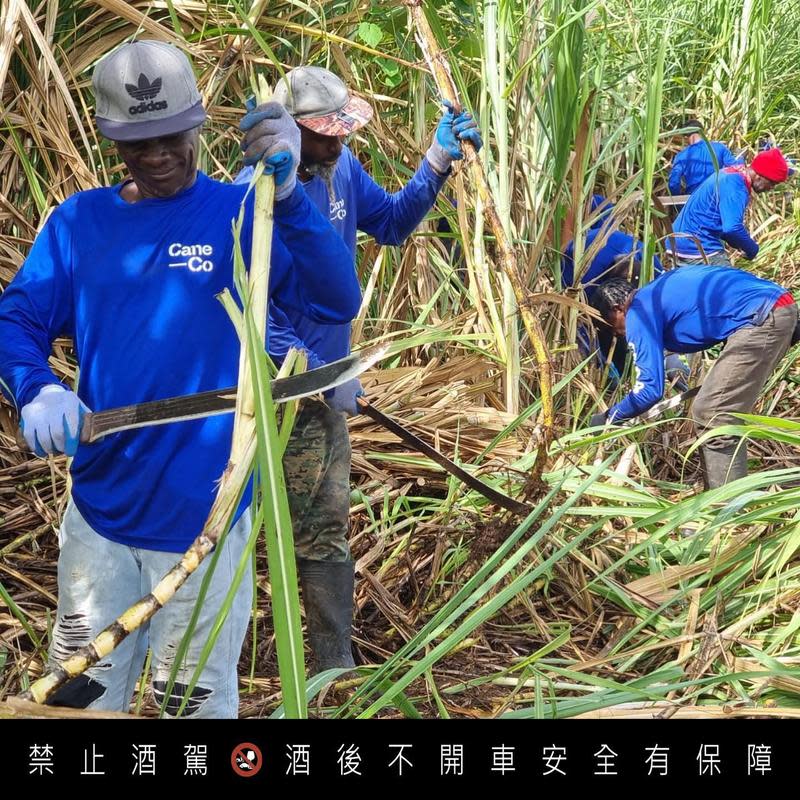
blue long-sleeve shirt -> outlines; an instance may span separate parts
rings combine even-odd
[[[598,229],[602,227],[613,211],[614,205],[607,200],[603,195],[597,194],[593,194],[590,203],[590,215],[594,213],[602,207],[602,211],[597,215],[589,227],[592,229]]]
[[[742,159],[737,159],[731,152],[725,144],[716,141],[708,142],[702,140],[688,146],[674,157],[668,183],[670,193],[674,195],[682,194],[684,185],[686,194],[691,194],[709,177],[725,167],[744,163]],[[716,159],[716,166],[708,147],[710,147]]]
[[[580,282],[584,289],[588,300],[590,300],[600,282],[611,276],[610,271],[617,259],[634,253],[634,262],[641,262],[643,251],[642,243],[625,232],[615,231],[609,235],[607,240],[594,257],[588,268],[581,277]],[[562,274],[562,283],[564,287],[574,285],[574,241],[569,241],[561,260]],[[602,229],[593,227],[585,233],[584,254],[602,233]],[[660,260],[654,257],[654,275],[660,275],[663,270]]]
[[[679,353],[699,352],[724,340],[743,327],[759,325],[765,320],[776,302],[787,290],[779,285],[757,277],[748,272],[728,267],[694,266],[669,271],[637,291],[626,314],[626,337],[634,358],[635,382],[633,390],[609,410],[609,419],[616,422],[641,415],[662,398],[664,390],[664,350]]]
[[[692,194],[673,225],[673,232],[684,235],[674,237],[672,249],[678,256],[697,257],[701,252],[693,237],[699,241],[706,256],[725,250],[723,241],[743,252],[748,259],[754,259],[760,247],[751,237],[744,224],[744,215],[750,200],[750,190],[743,175],[736,171],[722,171],[705,180],[698,190]]]
[[[63,335],[72,336],[81,371],[77,394],[92,411],[235,385],[237,380],[239,344],[234,327],[215,295],[233,285],[233,239],[230,222],[237,217],[247,187],[218,183],[199,172],[194,185],[175,196],[128,203],[120,196],[120,186],[80,192],[61,204],[48,219],[18,274],[0,297],[0,376],[19,409],[32,399],[43,385],[59,382],[47,363],[53,338]],[[232,414],[112,434],[95,443],[79,446],[71,467],[73,500],[92,528],[108,539],[135,547],[176,552],[184,550],[202,528],[230,453]],[[361,300],[349,250],[298,185],[292,195],[276,204],[270,294],[275,304],[323,322],[341,323],[353,318]],[[242,236],[243,251],[249,261],[253,210],[252,193],[247,201]],[[246,494],[239,511],[250,501]]]
[[[432,207],[446,177],[435,172],[426,159],[405,187],[392,194],[388,193],[369,176],[349,148],[343,147],[333,178],[334,200],[330,200],[326,184],[316,175],[303,185],[311,200],[321,212],[328,214],[332,226],[337,230],[351,254],[351,270],[355,275],[356,235],[358,229],[374,236],[378,244],[399,245],[411,234]],[[269,352],[280,361],[292,347],[310,350],[309,368],[345,357],[350,351],[350,322],[336,325],[323,324],[297,309],[284,308],[284,314],[270,315]],[[236,182],[249,181],[252,169],[246,168],[236,177]]]

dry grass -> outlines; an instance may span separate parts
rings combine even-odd
[[[602,515],[603,524],[587,543],[569,553],[433,666],[432,678],[447,714],[474,718],[532,707],[540,690],[514,667],[566,631],[570,634],[548,654],[540,675],[560,698],[583,697],[579,679],[559,677],[554,667],[623,684],[675,663],[695,678],[719,676],[744,666],[735,662],[754,650],[793,659],[795,634],[775,644],[776,631],[788,630],[798,610],[797,596],[784,594],[770,568],[794,542],[790,515],[770,514],[743,530],[725,527],[726,550],[703,549],[688,563],[673,534],[657,535],[658,523],[636,514],[657,514],[657,501],[677,502],[692,496],[697,464],[682,460],[693,431],[680,421],[638,435],[627,474],[615,480],[634,493],[628,500],[590,492],[578,513],[566,515],[554,536],[527,558],[537,563]],[[96,59],[139,28],[158,38],[180,40],[193,58],[211,117],[203,154],[209,174],[224,179],[237,170],[237,123],[250,70],[269,66],[269,59],[250,37],[240,38],[232,5],[174,1],[182,35],[176,34],[165,3],[90,0],[71,13],[55,2],[5,4],[0,59],[0,285],[12,279],[49,210],[76,191],[117,181],[123,173],[112,148],[98,138],[91,117],[90,73]],[[503,516],[365,418],[352,420],[353,462],[352,546],[357,565],[355,645],[362,662],[380,664],[423,627],[505,539],[510,531]],[[406,329],[411,321],[452,332],[455,340],[407,350],[394,368],[370,373],[364,382],[375,405],[411,427],[448,455],[472,464],[515,417],[505,411],[503,368],[492,332],[490,279],[475,281],[474,263],[453,266],[443,239],[432,238],[428,222],[403,250],[381,249],[369,240],[361,249],[360,270],[370,298],[356,327],[363,342]],[[67,497],[65,461],[28,458],[13,445],[17,418],[6,402],[0,406],[0,583],[27,621],[30,632],[0,595],[0,699],[5,699],[40,674],[56,599],[57,525]],[[353,34],[358,8],[326,21],[325,30],[290,3],[270,4],[258,27],[269,34],[283,34],[313,59],[323,55],[382,112],[355,146],[375,175],[390,188],[401,184],[417,162],[431,129],[412,114],[422,68],[414,55],[399,47],[383,48],[406,71],[403,83],[389,91],[376,76],[375,58]],[[570,307],[552,293],[550,199],[534,203],[531,184],[518,180],[512,199],[512,222],[524,238],[540,318],[552,347],[556,382],[579,362],[570,346]],[[280,702],[265,557],[260,555],[257,636],[242,656],[243,717],[268,713]],[[790,205],[760,203],[752,218],[767,252],[759,263],[767,275],[797,286],[799,243]],[[755,708],[723,705],[737,691],[722,683],[698,699],[699,690],[682,687],[665,700],[581,712],[581,716],[651,716],[682,704],[677,716],[751,716]],[[532,426],[526,421],[481,459],[479,473],[514,495],[522,486]],[[579,428],[600,396],[594,373],[584,371],[557,395],[557,427],[563,434]],[[796,419],[800,398],[800,371],[787,362],[766,391],[761,412]],[[756,681],[753,698],[772,697],[778,708],[758,707],[758,714],[797,714],[787,699],[799,692],[790,677],[778,675],[769,685]],[[450,185],[459,202],[459,220],[445,199],[439,203],[469,245],[475,224],[467,182],[460,177]],[[765,467],[800,466],[797,446],[760,440],[750,451]],[[551,452],[549,480],[572,465],[590,465],[598,455],[596,441],[574,451],[557,443]],[[621,151],[608,157],[597,177],[624,194],[631,159]],[[407,690],[423,716],[442,715],[429,684],[419,679]],[[72,381],[76,368],[68,342],[56,342],[52,363],[57,374]],[[536,398],[530,350],[522,342],[522,407]],[[526,143],[513,156],[517,176],[530,174],[533,154]],[[744,619],[713,652],[702,649],[713,631],[733,628]],[[799,584],[791,551],[780,567],[790,588]],[[736,552],[752,570],[729,582]],[[358,681],[323,701],[334,707],[358,688]],[[715,517],[701,508],[694,522],[700,529]],[[626,222],[637,224],[637,207],[631,203]],[[719,612],[713,598],[718,593],[730,602]],[[708,580],[691,588],[686,582],[699,574]],[[569,486],[554,499],[554,507],[571,494]],[[300,59],[281,50],[287,67]],[[542,227],[525,226],[537,213]],[[648,541],[652,551],[630,553]],[[676,604],[655,613],[672,596]]]

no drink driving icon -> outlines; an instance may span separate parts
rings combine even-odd
[[[231,756],[231,765],[234,773],[242,777],[253,777],[259,772],[262,766],[262,755],[260,749],[253,743],[246,742],[238,745],[233,749]]]

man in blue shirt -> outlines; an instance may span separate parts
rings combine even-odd
[[[725,424],[738,424],[735,414],[751,412],[766,381],[797,335],[798,311],[793,297],[785,288],[741,270],[711,265],[669,271],[638,291],[623,279],[612,279],[597,289],[592,304],[618,336],[626,336],[634,359],[635,383],[632,392],[607,411],[594,415],[590,424],[616,423],[639,416],[661,399],[664,391],[663,350],[684,353],[699,352],[723,341],[725,345],[693,403],[692,415],[699,434]],[[747,445],[730,436],[716,436],[702,446],[706,488],[715,488],[747,474]]]
[[[379,244],[399,245],[406,240],[432,207],[449,174],[452,161],[462,158],[460,140],[470,140],[477,148],[482,144],[475,123],[468,113],[456,114],[449,108],[440,121],[434,140],[413,177],[402,189],[391,195],[374,182],[342,140],[368,122],[373,111],[367,102],[350,93],[344,83],[330,71],[308,66],[292,70],[277,84],[273,98],[285,105],[301,132],[301,160],[299,176],[308,195],[339,232],[351,255],[351,272],[355,275],[357,229],[374,236]],[[302,587],[308,635],[316,670],[354,666],[351,639],[354,568],[348,544],[350,495],[350,446],[345,417],[358,413],[356,399],[362,390],[358,379],[333,390],[324,403],[304,402],[285,452],[284,468],[292,511],[298,569]],[[292,346],[306,351],[311,368],[348,355],[350,348],[350,324],[323,324],[298,309],[272,309],[269,330],[269,352],[280,361]],[[243,119],[245,163],[257,160],[262,152],[260,110],[256,110]],[[249,180],[248,168],[236,180]]]
[[[586,233],[584,239],[584,254],[594,253],[589,266],[580,276],[579,283],[586,293],[587,299],[591,299],[598,285],[609,278],[630,276],[638,281],[643,251],[642,243],[629,234],[619,230],[615,230],[609,233],[602,227],[592,227]],[[573,286],[575,282],[574,240],[568,243],[561,260],[561,275],[564,288]],[[660,261],[656,255],[654,259],[654,275],[659,275],[664,271]],[[597,239],[599,249],[592,249]]]
[[[678,265],[709,264],[729,267],[731,263],[724,244],[742,251],[747,260],[755,259],[759,249],[744,225],[744,217],[752,192],[761,193],[768,191],[787,179],[789,172],[788,164],[777,147],[757,154],[749,166],[739,165],[728,167],[706,179],[697,191],[692,194],[674,224],[670,248]]]
[[[702,136],[702,127],[698,119],[687,120],[684,127],[693,131],[687,135],[688,145],[674,157],[668,181],[669,190],[672,195],[691,194],[710,176],[723,168],[743,163],[742,159],[737,159],[723,143],[716,141],[706,141]]]
[[[584,256],[592,256],[588,269],[581,274],[579,283],[590,303],[598,286],[612,277],[624,277],[638,285],[643,251],[642,243],[630,235],[620,230],[608,230],[606,223],[614,206],[599,194],[591,197],[590,213],[599,212],[586,232],[584,239]],[[615,385],[620,379],[624,371],[628,344],[622,339],[614,342],[614,334],[607,325],[595,324],[602,368],[604,368],[613,344],[613,353],[608,376]],[[568,243],[561,260],[561,279],[564,288],[572,287],[575,283],[574,240]],[[670,378],[683,379],[685,369],[678,358],[669,356],[667,368]],[[588,332],[582,328],[578,333],[580,347],[589,353]],[[657,255],[654,259],[654,275],[658,277],[664,270]]]
[[[99,62],[93,74],[98,130],[115,143],[131,177],[119,186],[79,192],[52,212],[19,272],[0,298],[0,385],[20,410],[21,426],[29,446],[39,455],[62,452],[73,456],[71,499],[60,530],[58,611],[51,643],[50,658],[60,661],[87,643],[155,585],[202,530],[230,453],[232,417],[225,415],[114,434],[90,445],[78,444],[84,412],[230,386],[238,380],[238,336],[216,295],[233,284],[233,222],[245,203],[241,248],[249,261],[253,222],[252,192],[246,200],[246,187],[218,183],[197,170],[200,127],[206,117],[189,60],[177,48],[154,40],[124,44]],[[301,142],[295,124],[279,104],[267,106],[266,151],[277,182],[270,294],[276,308],[296,311],[324,323],[344,324],[356,314],[361,296],[347,248],[295,179]],[[248,489],[221,549],[186,657],[179,667],[173,693],[165,698],[168,679],[209,562],[204,562],[171,602],[99,664],[63,688],[53,700],[61,705],[125,711],[150,645],[154,695],[170,715],[177,713],[249,537]],[[200,717],[236,717],[238,705],[237,664],[249,617],[253,583],[245,575],[214,648],[191,693],[184,714]],[[47,363],[52,340],[61,335],[72,336],[81,371],[76,394],[61,384]]]

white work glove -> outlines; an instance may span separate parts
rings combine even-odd
[[[265,163],[265,173],[274,174],[276,187],[275,197],[276,201],[286,198],[293,192],[296,182],[296,174],[300,159],[301,143],[301,135],[298,126],[282,104],[272,101],[255,107],[253,101],[247,101],[248,112],[242,119],[239,126],[245,134],[241,145],[245,165],[253,165],[262,159]]]
[[[67,390],[59,384],[48,384],[42,388],[34,398],[22,408],[20,416],[20,427],[27,444],[36,455],[43,457],[48,454],[61,453],[71,456],[77,451],[84,414],[89,411],[74,392]]]

